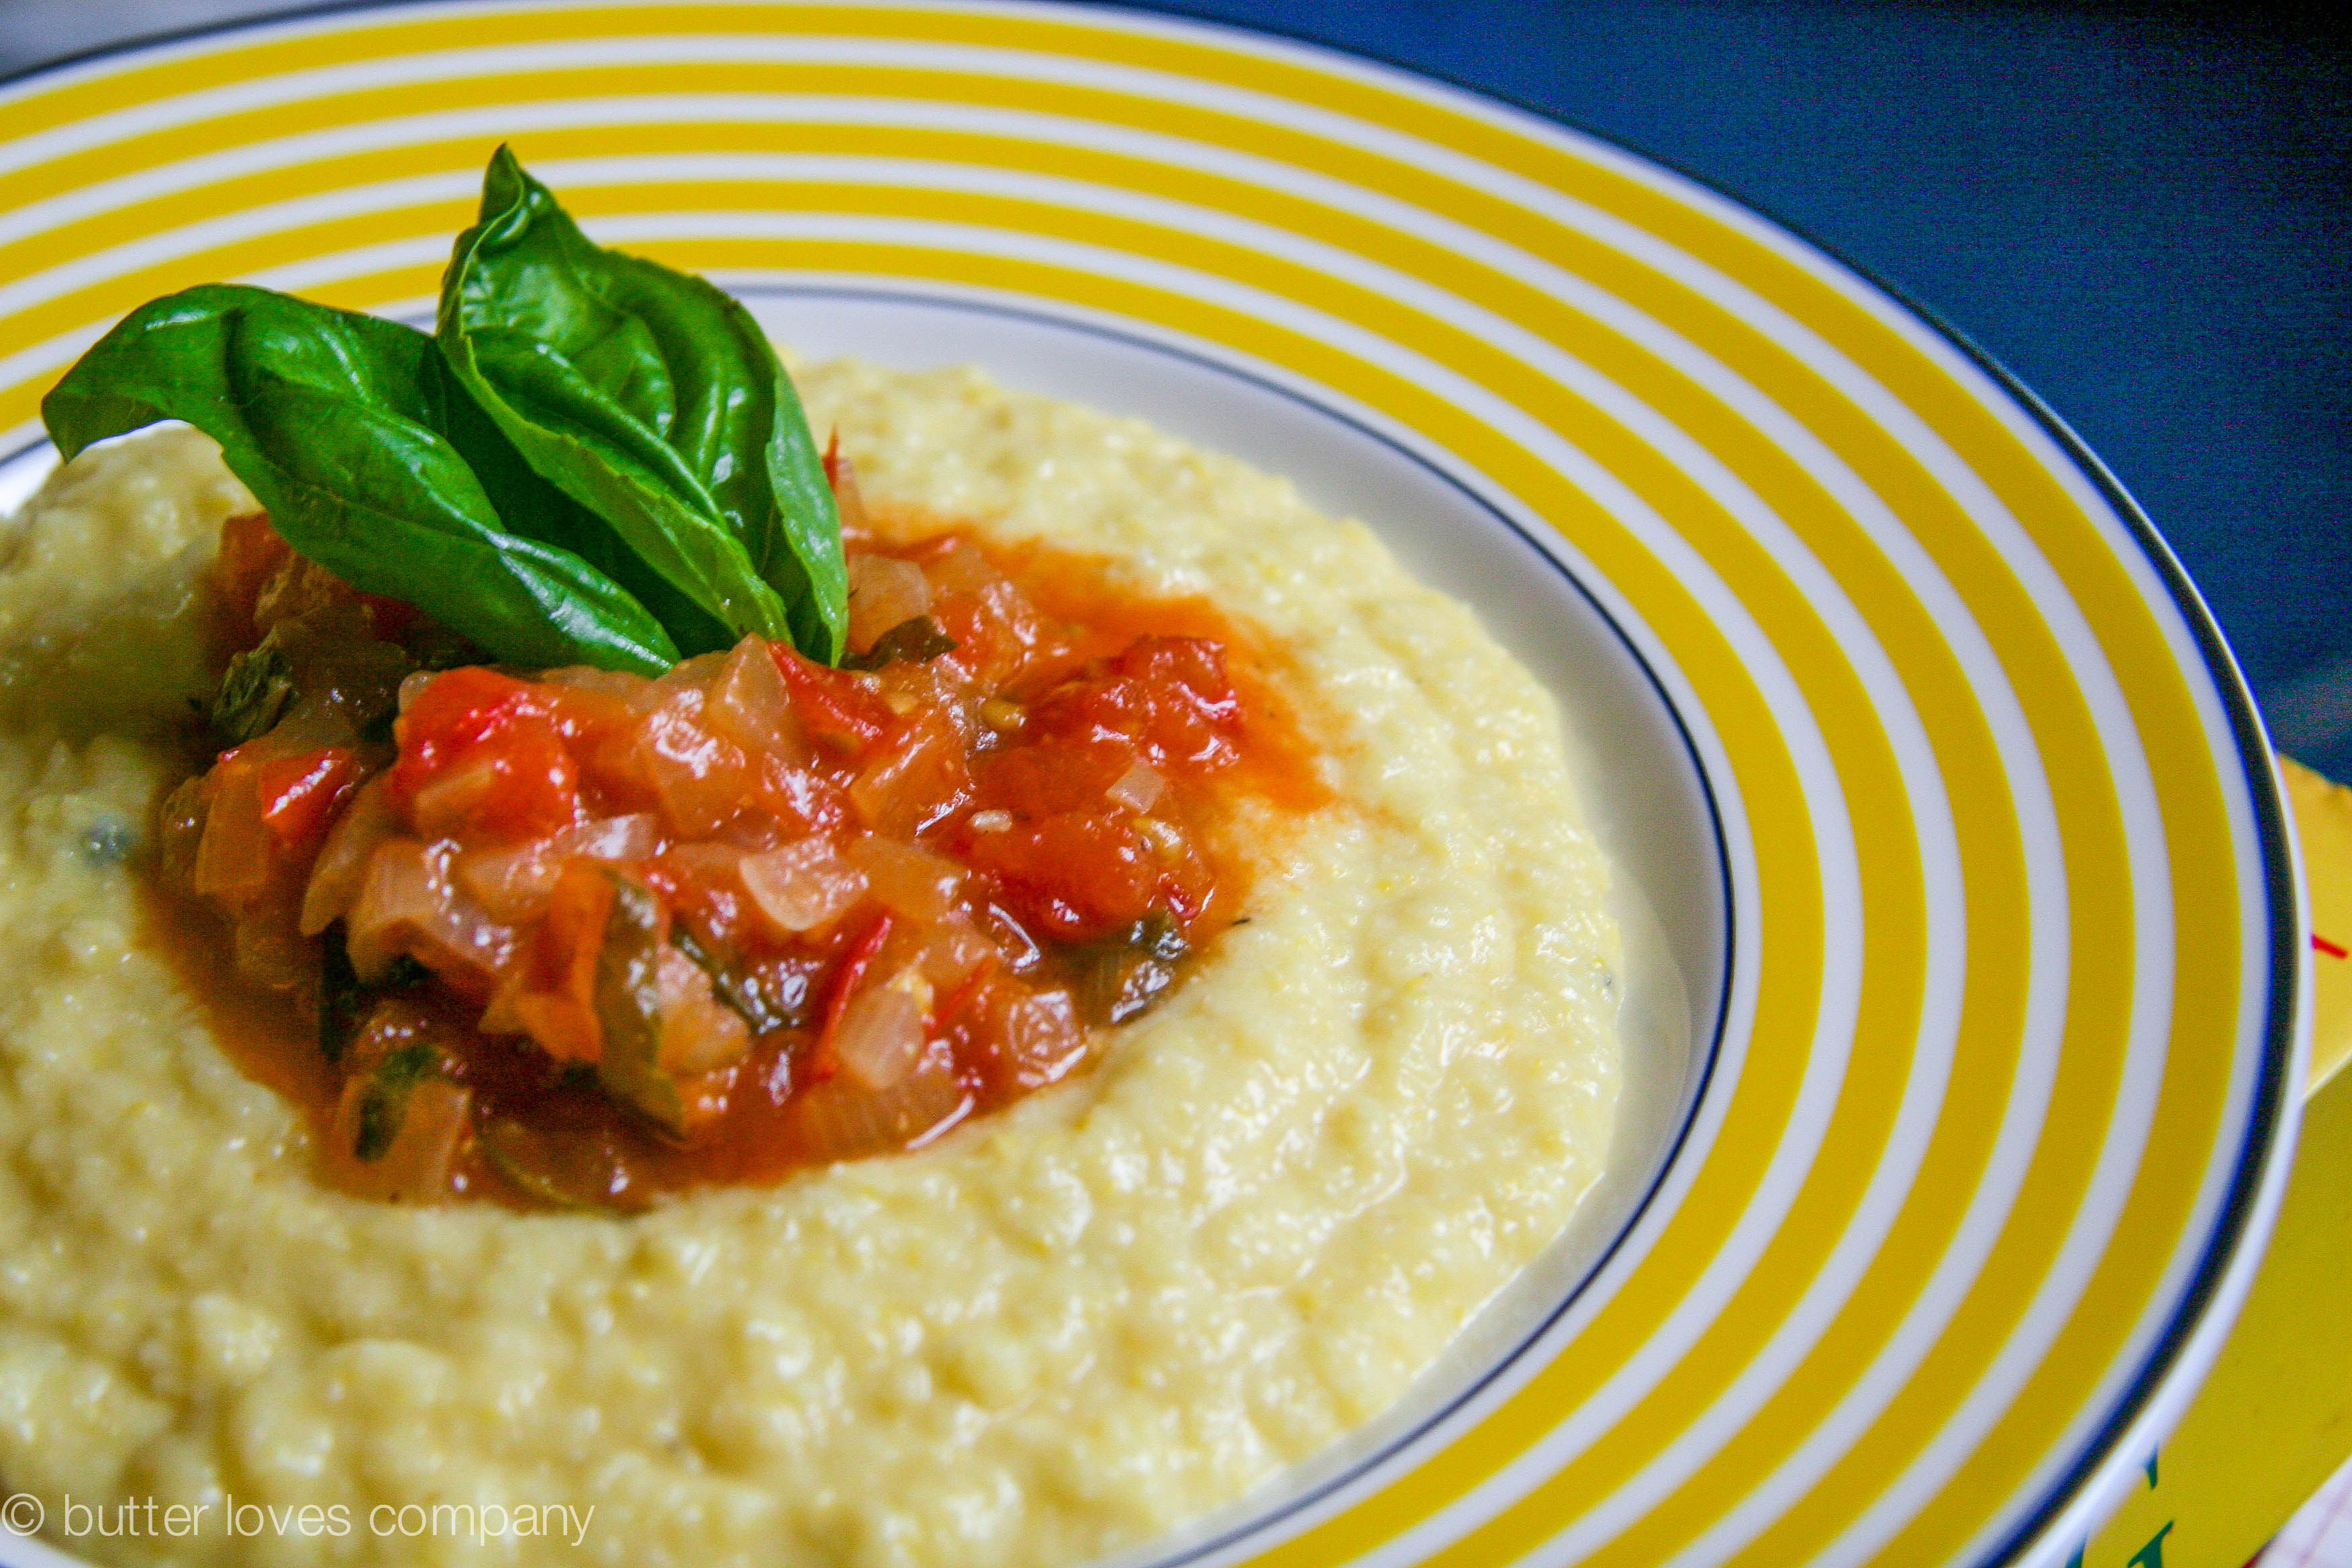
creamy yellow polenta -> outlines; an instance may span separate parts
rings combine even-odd
[[[86,455],[0,532],[0,1489],[43,1500],[49,1540],[100,1563],[947,1565],[1065,1564],[1144,1538],[1246,1493],[1392,1404],[1477,1308],[1562,1228],[1606,1152],[1619,1074],[1603,860],[1579,826],[1552,704],[1462,608],[1412,584],[1362,527],[1315,515],[1286,484],[1127,422],[1000,389],[971,371],[908,375],[836,363],[801,374],[814,427],[837,427],[870,496],[1118,557],[1147,588],[1207,592],[1295,656],[1342,802],[1287,836],[1250,910],[1168,1005],[1119,1034],[1095,1071],[913,1154],[832,1168],[768,1189],[713,1190],[634,1219],[366,1204],[314,1185],[299,1116],[224,1059],[163,959],[141,948],[133,899],[154,801],[174,765],[161,737],[207,679],[194,579],[240,490],[200,437],[167,431]],[[182,1507],[190,1532],[69,1533],[65,1499]],[[409,1504],[494,1507],[515,1534],[406,1533]]]

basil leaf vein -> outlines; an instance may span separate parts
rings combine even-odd
[[[711,622],[733,637],[756,632],[830,664],[840,658],[846,623],[846,584],[833,495],[795,393],[761,329],[740,304],[707,281],[591,242],[551,195],[501,146],[487,170],[478,222],[458,237],[443,286],[436,335],[457,377],[538,474],[600,518],[675,595],[655,608],[687,653],[716,648]],[[677,599],[699,614],[699,622],[674,614]]]

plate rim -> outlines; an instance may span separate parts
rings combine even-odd
[[[2004,1568],[2061,1541],[2054,1530],[2071,1516],[2096,1512],[2128,1453],[2124,1441],[2153,1419],[2168,1429],[2200,1383],[2261,1263],[2301,1127],[2302,1100],[2291,1086],[2307,1019],[2308,920],[2301,892],[2301,868],[2267,732],[2242,668],[2206,602],[2146,508],[2072,426],[2018,374],[1924,300],[1800,223],[1665,154],[1502,90],[1381,53],[1269,25],[1205,15],[1182,1],[1146,5],[1135,0],[963,0],[940,9],[1030,12],[1143,30],[1191,29],[1262,50],[1268,43],[1360,72],[1372,67],[1402,90],[1443,89],[1542,137],[1567,136],[1669,174],[1708,200],[1764,227],[1843,274],[1967,362],[2096,490],[2159,584],[2198,652],[2193,669],[2208,682],[2229,724],[2229,762],[2248,793],[2268,927],[2261,1058],[2242,1119],[2231,1177],[2170,1312],[2094,1429],[2011,1530],[1972,1559],[1976,1568]],[[0,102],[40,82],[117,58],[278,28],[408,12],[562,8],[558,0],[312,0],[282,10],[143,33],[0,74]],[[1684,1150],[1691,1115],[1685,1111],[1666,1157],[1631,1215],[1567,1300],[1574,1300],[1621,1247]],[[1604,619],[1664,698],[1647,660],[1574,574],[1553,563]],[[1697,1106],[1712,1081],[1727,1017],[1720,1010],[1692,1104]],[[1713,781],[1692,752],[1721,851],[1723,833]],[[1686,748],[1691,738],[1678,709],[1665,700]],[[651,12],[682,0],[630,0]],[[895,0],[846,0],[884,9]],[[1734,931],[1727,900],[1727,953]],[[766,0],[787,11],[794,0]]]
[[[1714,1016],[1703,1037],[1694,1026],[1685,1053],[1679,1104],[1650,1172],[1567,1287],[1401,1430],[1344,1467],[1208,1534],[1133,1560],[1139,1568],[1190,1568],[1364,1481],[1418,1445],[1514,1369],[1589,1292],[1640,1228],[1689,1145],[1717,1078],[1729,1035],[1741,930],[1731,850],[1732,829],[1697,736],[1652,657],[1579,571],[1549,551],[1523,523],[1433,458],[1357,416],[1241,363],[1223,362],[1202,350],[1111,324],[985,295],[840,281],[728,281],[714,276],[735,298],[845,299],[972,312],[1072,332],[1174,361],[1249,385],[1332,422],[1426,473],[1509,538],[1585,605],[1639,672],[1639,681],[1665,716],[1697,788],[1718,896],[1721,961],[1709,1000]],[[44,435],[0,455],[0,478],[56,450]],[[1253,1491],[1224,1506],[1238,1510],[1256,1495]],[[1118,1562],[1152,1542],[1118,1552]]]
[[[2146,508],[2074,426],[2020,374],[1923,298],[1799,223],[1679,160],[1519,97],[1370,49],[1339,44],[1276,26],[1239,23],[1195,11],[1183,0],[1150,6],[1135,0],[1008,0],[1041,9],[1109,11],[1145,24],[1164,17],[1245,40],[1255,37],[1388,72],[1402,86],[1433,84],[1554,133],[1565,132],[1664,172],[1769,228],[1845,273],[1962,356],[2019,409],[2099,493],[2157,576],[2197,647],[2200,664],[2228,719],[2237,770],[2247,788],[2261,856],[2269,931],[2263,1055],[2230,1184],[2172,1313],[2095,1430],[2011,1531],[1974,1560],[1975,1568],[2006,1568],[2058,1539],[2053,1529],[2072,1511],[2096,1509],[2134,1428],[2168,1397],[2193,1398],[2267,1248],[2278,1200],[2300,1133],[2302,1097],[2288,1091],[2307,1010],[2299,987],[2308,963],[2308,916],[2299,893],[2300,864],[2266,731],[2243,670],[2202,595]],[[2189,1342],[2202,1334],[2214,1341],[2197,1354]],[[386,9],[417,0],[380,0]],[[2194,1380],[2176,1389],[2176,1373]]]

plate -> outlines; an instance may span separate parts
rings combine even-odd
[[[1396,1413],[1267,1492],[1130,1560],[1164,1565],[2055,1563],[2138,1472],[2213,1353],[2250,1277],[2292,1150],[2305,940],[2272,766],[2244,688],[2191,587],[2128,497],[2049,413],[1971,348],[1835,259],[1692,181],[1555,124],[1394,70],[1250,34],[1120,12],[1033,5],[489,5],[360,10],[203,37],[47,71],[0,96],[0,479],[24,486],[41,466],[38,395],[124,310],[188,283],[234,278],[395,315],[425,311],[489,148],[508,138],[600,237],[713,275],[805,353],[852,347],[906,363],[977,358],[1008,382],[1131,412],[1294,477],[1319,504],[1364,517],[1424,576],[1467,599],[1560,696],[1584,742],[1580,763],[1652,933],[1641,1058],[1611,1187]],[[58,1561],[37,1543],[0,1538],[0,1561]]]

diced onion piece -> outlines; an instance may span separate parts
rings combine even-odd
[[[467,852],[457,857],[453,872],[461,889],[478,901],[494,920],[511,924],[525,924],[543,915],[566,859],[573,857],[605,862],[625,862],[652,858],[661,847],[660,821],[653,813],[642,813],[578,823],[550,837],[512,847]]]
[[[976,812],[969,818],[969,826],[973,832],[991,834],[1007,832],[1014,823],[1012,812],[999,809]]]
[[[604,862],[625,862],[648,858],[659,852],[662,841],[660,819],[653,813],[640,813],[591,820],[565,829],[554,836],[555,842],[568,854]]]
[[[877,836],[867,836],[856,840],[847,850],[847,861],[865,874],[874,897],[892,912],[918,921],[937,921],[950,910],[964,876],[963,868],[920,847]]]
[[[305,936],[315,935],[348,911],[373,848],[400,827],[391,791],[391,775],[383,773],[361,786],[331,828],[314,864],[299,915],[299,930]]]
[[[1010,911],[992,901],[977,911],[982,931],[991,942],[1004,967],[1014,973],[1025,973],[1043,961],[1043,952],[1036,941]]]
[[[359,1131],[360,1104],[370,1087],[367,1074],[357,1074],[347,1081],[331,1134],[332,1162],[345,1186],[358,1195],[385,1201],[424,1203],[437,1201],[447,1192],[450,1171],[470,1113],[470,1090],[436,1076],[425,1079],[407,1090],[397,1132],[380,1158],[362,1161],[352,1153]]]
[[[893,1088],[910,1072],[924,1045],[925,999],[911,988],[894,984],[865,989],[853,997],[841,1016],[832,1045],[843,1073],[869,1089]]]
[[[851,647],[863,652],[884,634],[908,620],[928,613],[931,604],[931,587],[921,569],[913,563],[885,555],[856,554],[847,561],[848,595],[847,639]]]
[[[957,540],[925,563],[923,570],[934,588],[940,594],[981,593],[1003,578],[988,562],[981,551],[966,540]]]
[[[1181,858],[1186,847],[1181,830],[1165,820],[1146,816],[1138,817],[1132,825],[1162,860],[1171,861]]]
[[[939,1136],[968,1112],[972,1104],[949,1060],[927,1051],[895,1086],[886,1090],[871,1090],[844,1072],[794,1096],[788,1113],[790,1132],[800,1156],[813,1163],[829,1163],[904,1149]]]
[[[961,741],[944,721],[916,724],[890,749],[866,763],[848,787],[849,797],[866,826],[898,837],[911,837],[954,810],[970,794],[970,777]]]
[[[998,947],[964,918],[952,915],[926,930],[912,962],[926,980],[942,994],[961,985],[986,963],[999,958]]]
[[[398,710],[404,713],[422,691],[440,672],[436,670],[418,669],[404,678],[397,689],[396,699]],[[564,672],[551,672],[547,679],[553,679]]]
[[[459,893],[446,874],[446,851],[409,838],[391,837],[381,842],[371,858],[350,917],[349,953],[355,972],[362,981],[379,978],[400,952],[410,952],[463,993],[488,996],[514,954],[517,940],[513,928],[492,920],[476,902]]]
[[[1070,993],[1055,989],[1031,992],[1013,1002],[1005,1011],[1003,1041],[1008,1058],[1041,1081],[1051,1081],[1068,1070],[1084,1048],[1084,1037]]]
[[[289,756],[334,746],[351,746],[358,740],[348,716],[333,700],[337,693],[331,688],[301,701],[245,755],[258,760],[263,755]]]
[[[653,684],[646,678],[620,671],[610,671],[588,666],[568,666],[544,671],[537,678],[541,683],[593,692],[619,699],[635,708]],[[406,705],[407,683],[404,683],[404,709]],[[430,672],[419,672],[428,679]]]
[[[510,923],[524,924],[541,917],[562,868],[562,857],[553,837],[532,840],[514,847],[462,853],[455,858],[453,873],[458,884],[494,918]]]
[[[1165,780],[1159,773],[1141,761],[1138,761],[1108,787],[1106,794],[1112,800],[1139,814],[1148,813],[1160,799],[1165,788]]]
[[[839,858],[825,839],[813,837],[762,854],[745,857],[738,865],[738,875],[758,908],[774,925],[788,932],[806,932],[824,928],[848,910],[865,893],[867,880],[863,873]]]
[[[660,798],[664,815],[681,836],[698,838],[713,836],[739,811],[751,794],[754,779],[741,750],[712,733],[699,722],[706,700],[700,689],[689,687],[676,691],[646,719],[631,752],[636,770],[649,782]]]
[[[709,885],[725,887],[737,882],[739,864],[750,851],[724,842],[701,841],[676,845],[668,852],[667,861],[685,869],[696,879]]]
[[[434,897],[424,844],[412,838],[392,837],[381,841],[368,859],[352,911],[348,947],[353,968],[363,982],[380,978],[404,946],[405,935],[434,918]]]
[[[750,1047],[750,1034],[741,1017],[717,1001],[709,975],[677,947],[665,945],[657,962],[657,982],[662,1006],[661,1030],[656,1060],[663,1070],[686,1076],[713,1071],[740,1058]]]
[[[466,826],[474,810],[498,791],[501,781],[499,753],[484,747],[436,773],[415,793],[411,810],[418,830],[434,837],[455,833]]]
[[[510,925],[494,920],[474,901],[457,893],[444,877],[439,886],[446,889],[435,922],[425,933],[434,950],[420,951],[416,955],[463,993],[487,997],[511,963],[518,942],[518,934]]]
[[[661,700],[666,700],[676,692],[690,688],[698,690],[706,689],[719,675],[731,656],[729,650],[719,650],[695,656],[681,662],[654,679],[652,689]]]
[[[704,711],[704,722],[716,734],[748,752],[770,753],[794,767],[805,765],[813,756],[810,742],[792,706],[790,693],[765,643],[754,636],[742,640],[732,652],[710,689]]]

